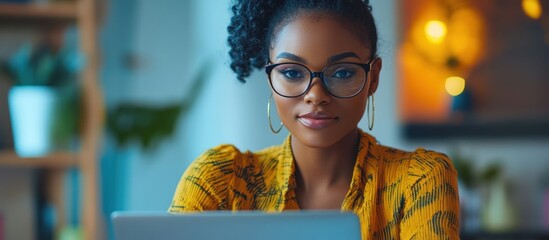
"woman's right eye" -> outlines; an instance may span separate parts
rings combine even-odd
[[[289,79],[300,79],[304,77],[304,75],[302,71],[295,69],[289,68],[287,68],[280,71],[280,73],[285,77]]]

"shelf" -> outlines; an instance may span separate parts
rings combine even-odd
[[[409,140],[429,140],[453,138],[488,139],[515,139],[519,138],[526,139],[530,139],[534,138],[539,139],[549,139],[549,121],[543,120],[539,121],[523,122],[505,122],[483,123],[468,122],[464,123],[441,123],[437,124],[419,123],[410,123],[404,124],[402,128],[404,137]]]
[[[50,31],[55,31],[73,25],[78,29],[79,46],[86,59],[87,65],[81,74],[82,90],[82,112],[84,116],[81,123],[80,150],[73,152],[57,152],[40,158],[20,158],[12,149],[0,150],[0,168],[21,168],[47,170],[45,174],[50,180],[38,183],[45,189],[46,200],[51,201],[56,208],[56,221],[54,235],[59,236],[62,227],[69,224],[64,217],[67,213],[72,211],[71,207],[75,204],[79,206],[79,222],[81,226],[83,239],[106,239],[104,230],[105,224],[101,211],[100,182],[98,178],[101,174],[98,164],[98,148],[103,130],[103,118],[104,108],[101,89],[98,83],[99,71],[98,25],[100,21],[98,8],[105,0],[73,0],[67,3],[31,4],[14,4],[0,3],[0,32],[8,34],[22,32],[29,35],[28,39],[33,35],[46,34]],[[69,205],[63,201],[65,188],[63,174],[73,168],[79,169],[80,177],[78,187],[81,192],[78,204],[74,203]]]
[[[77,8],[76,4],[65,3],[61,4],[14,4],[0,3],[0,17],[2,25],[33,22],[33,23],[42,24],[46,22],[75,22],[78,18]]]
[[[77,157],[75,153],[65,152],[59,152],[50,154],[46,156],[33,158],[24,158],[20,157],[13,151],[5,151],[0,151],[0,168],[5,167],[37,168],[68,168],[77,167],[78,165]]]
[[[512,240],[516,239],[527,240],[544,240],[549,239],[549,231],[545,230],[523,230],[521,231],[515,231],[493,232],[487,232],[483,231],[477,232],[464,232],[460,233],[460,239],[465,240]]]

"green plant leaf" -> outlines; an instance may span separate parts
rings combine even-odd
[[[482,181],[488,184],[492,183],[493,182],[499,178],[502,172],[502,169],[500,165],[496,163],[492,163],[491,165],[487,166],[485,170],[482,172],[481,177]]]
[[[120,146],[126,145],[130,140],[135,139],[146,149],[153,147],[162,139],[172,133],[175,128],[178,117],[180,113],[181,109],[179,104],[162,107],[145,106],[136,104],[122,104],[109,113],[107,124],[108,129],[112,132]]]
[[[478,178],[473,166],[471,160],[464,157],[456,151],[454,151],[454,154],[451,154],[451,158],[458,173],[458,177],[459,179],[467,188],[472,189],[478,186]]]

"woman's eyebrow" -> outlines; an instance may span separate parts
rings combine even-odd
[[[277,59],[282,58],[290,59],[291,60],[302,63],[302,64],[306,64],[306,60],[298,56],[288,52],[281,52],[277,57]]]
[[[328,59],[328,64],[339,61],[340,60],[351,57],[361,60],[361,58],[356,53],[352,52],[343,52],[345,53],[338,54],[333,56]],[[304,59],[294,54],[287,52],[281,52],[277,57],[277,59],[282,58],[288,59],[305,64],[308,62]]]
[[[328,64],[336,62],[343,59],[351,57],[356,58],[360,60],[361,60],[359,56],[356,53],[352,52],[347,52],[339,54],[333,56],[328,59]]]

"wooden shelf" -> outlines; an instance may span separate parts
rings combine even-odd
[[[74,25],[78,29],[80,50],[86,57],[87,63],[81,74],[82,90],[82,116],[80,143],[80,150],[73,152],[60,152],[37,158],[22,158],[18,156],[10,148],[7,152],[0,150],[0,168],[12,167],[17,168],[44,169],[49,179],[46,183],[39,183],[46,187],[46,192],[53,204],[57,208],[56,212],[57,216],[54,233],[59,234],[62,227],[66,226],[68,223],[64,217],[70,206],[63,202],[62,197],[65,193],[63,175],[68,170],[75,167],[81,174],[79,187],[81,191],[79,204],[80,226],[83,232],[83,239],[106,239],[104,221],[105,217],[101,213],[100,181],[97,179],[100,175],[98,150],[103,130],[104,108],[101,89],[99,85],[98,76],[100,63],[98,43],[98,8],[103,0],[74,0],[69,3],[33,4],[14,4],[0,3],[0,31],[10,33],[10,32],[30,29],[32,33],[36,33],[63,28],[69,25]]]
[[[77,8],[76,4],[65,3],[61,4],[14,4],[0,3],[0,19],[9,23],[12,24],[16,22],[27,22],[31,21],[35,22],[48,21],[59,22],[57,21],[71,22],[75,22],[78,18]]]
[[[0,152],[0,167],[10,167],[33,168],[72,168],[78,166],[77,156],[75,153],[65,152],[61,152],[53,153],[43,157],[29,158],[23,158],[18,156],[14,151],[9,151],[5,150]]]

